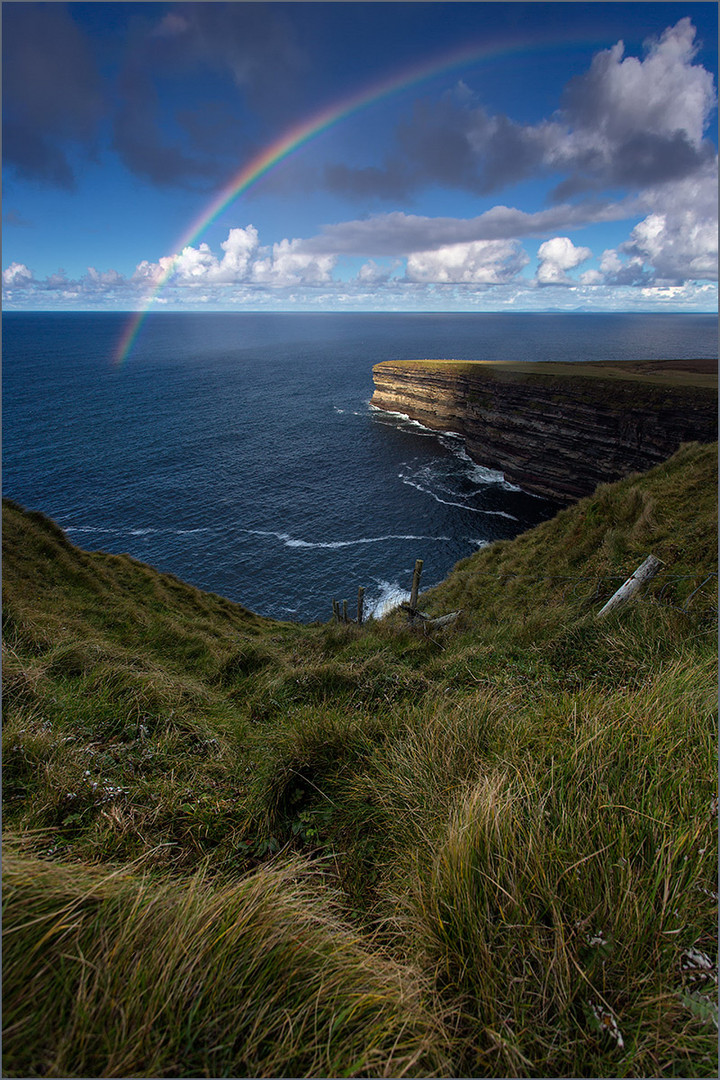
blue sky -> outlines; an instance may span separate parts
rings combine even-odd
[[[120,3],[39,4],[3,2],[3,292],[5,309],[142,310],[147,305],[166,310],[550,310],[717,311],[717,3]],[[181,240],[238,172],[293,128],[398,76],[433,69],[340,118],[285,156],[183,247]],[[472,47],[472,59],[450,63],[463,47]]]

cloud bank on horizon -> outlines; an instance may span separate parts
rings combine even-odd
[[[714,310],[717,306],[716,7],[709,4],[306,4],[302,3],[46,4],[3,5],[4,301],[6,309],[141,310],[145,307],[224,310]],[[479,59],[442,70],[338,122],[288,155],[222,212],[195,240],[178,249],[174,242],[242,165],[306,117],[405,66],[448,52],[476,35]],[[544,29],[543,45],[532,48],[533,26]]]

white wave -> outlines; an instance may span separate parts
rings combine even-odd
[[[64,526],[64,532],[69,533],[89,533],[93,534],[100,533],[122,536],[171,535],[189,535],[212,531],[208,528],[179,529],[171,528],[140,528],[134,529],[91,526]]]
[[[402,421],[403,425],[418,429],[416,433],[424,436],[437,438],[440,434],[453,434],[438,431],[428,427],[420,422],[412,418],[407,414],[400,412],[383,409],[381,409],[371,404],[369,406],[372,411],[378,415],[378,419],[389,418]]]
[[[84,532],[97,533],[112,533],[117,534],[121,532],[121,530],[109,528],[89,526],[63,526],[63,530],[67,533],[74,532],[86,533]]]
[[[521,491],[521,488],[506,480],[502,472],[479,464],[473,461],[463,446],[451,447],[453,453],[461,460],[466,467],[466,474],[472,481],[480,486],[485,486],[489,484],[501,486],[504,490],[513,491]]]
[[[404,424],[419,429],[419,433],[437,438],[442,445],[463,462],[466,467],[466,475],[471,481],[479,486],[497,485],[508,491],[522,491],[520,487],[506,480],[502,472],[479,464],[473,461],[465,449],[465,438],[462,434],[450,430],[442,431],[430,428],[402,412],[380,409],[370,403],[370,409],[385,416],[401,420]]]
[[[377,619],[381,618],[400,605],[410,600],[410,591],[402,588],[399,583],[376,579],[376,583],[380,589],[379,595],[374,599],[366,600],[366,609],[369,616]]]
[[[295,538],[286,533],[267,530],[242,530],[249,534],[263,536],[272,536],[283,542],[286,547],[316,549],[314,548],[335,549],[359,545],[377,543],[393,540],[415,540],[450,541],[448,536],[420,536],[412,534],[392,534],[375,537],[360,538],[353,540],[318,542],[311,542]]]
[[[429,488],[419,483],[400,473],[398,476],[401,482],[418,490],[424,494],[428,495],[436,501],[444,505],[454,506],[475,513],[490,516],[498,516],[506,518],[517,522],[518,518],[504,511],[496,510],[489,510],[470,506],[465,502],[461,502],[443,499]]]

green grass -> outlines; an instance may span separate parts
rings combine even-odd
[[[264,867],[232,884],[216,885],[199,872],[182,880],[159,882],[136,874],[100,874],[23,857],[8,844],[3,861],[6,936],[4,943],[4,978],[15,988],[4,1004],[4,1020],[12,1036],[5,1041],[6,1067],[10,1075],[79,1076],[202,1076],[309,1075],[404,1076],[417,1070],[429,1076],[442,1074],[444,1034],[422,1003],[422,976],[364,942],[343,925],[331,892],[309,865],[288,858],[281,867]]]
[[[709,1076],[717,1074],[717,449],[688,445],[661,467],[604,488],[512,542],[499,542],[458,564],[443,584],[420,597],[422,609],[434,615],[461,608],[456,624],[423,635],[397,613],[365,627],[274,623],[124,557],[81,552],[46,518],[3,504],[4,1076]],[[602,621],[598,608],[651,551],[664,569],[639,598]]]
[[[374,369],[382,372],[383,368],[430,371],[434,369],[447,370],[460,375],[476,375],[480,372],[489,379],[507,372],[520,376],[563,377],[577,379],[601,379],[611,382],[628,380],[633,383],[643,383],[647,386],[672,386],[676,391],[685,388],[718,391],[717,361],[622,361],[618,362],[598,361],[543,361],[537,362],[492,360],[414,359],[410,360],[380,362]]]

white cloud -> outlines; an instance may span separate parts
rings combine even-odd
[[[692,207],[681,207],[673,214],[653,213],[635,226],[628,241],[622,245],[622,251],[652,265],[657,278],[679,280],[717,277],[718,263],[718,241],[717,228],[707,221],[700,220]]]
[[[412,114],[400,123],[396,132],[396,152],[380,167],[336,165],[325,170],[330,189],[353,197],[400,197],[430,184],[486,195],[523,180],[557,176],[558,185],[553,194],[558,200],[590,191],[637,190],[642,187],[695,175],[714,154],[713,143],[704,137],[717,100],[712,73],[696,61],[695,27],[687,16],[644,45],[644,56],[626,56],[622,40],[595,55],[588,70],[572,79],[565,88],[559,111],[533,124],[521,124],[502,114],[491,114],[465,85],[433,102],[417,102]]]
[[[700,174],[644,193],[644,200],[653,211],[633,229],[628,241],[620,247],[624,253],[642,259],[651,264],[657,277],[680,280],[689,279],[716,279],[718,267],[718,233],[717,160]]]
[[[254,226],[231,229],[217,254],[207,242],[185,246],[178,255],[139,263],[130,279],[113,269],[101,271],[91,266],[79,280],[70,280],[62,269],[38,281],[29,267],[20,261],[11,263],[3,273],[7,307],[34,309],[140,309],[149,304],[160,304],[168,310],[197,308],[246,310],[493,310],[541,310],[549,305],[562,310],[711,310],[717,295],[716,288],[689,281],[682,286],[665,272],[671,264],[707,248],[711,240],[705,227],[687,228],[686,207],[677,207],[674,218],[669,209],[647,214],[636,223],[626,244],[602,252],[598,269],[588,269],[575,282],[567,274],[591,256],[589,248],[576,246],[568,236],[553,235],[538,247],[538,275],[532,282],[521,275],[530,258],[517,238],[478,239],[410,250],[405,258],[384,266],[371,259],[351,278],[338,271],[335,253],[308,251],[306,241],[285,239],[271,246],[261,246]],[[474,220],[416,218],[404,214],[388,215],[375,223],[395,244],[414,242],[488,226],[506,228],[512,220],[547,219],[500,207]]]
[[[595,269],[591,269],[581,273],[579,280],[582,285],[596,285],[603,284],[604,280],[603,274],[599,271]]]
[[[224,254],[221,264],[222,271],[231,275],[233,280],[243,280],[247,276],[250,264],[257,251],[259,242],[257,229],[252,225],[248,225],[247,228],[231,228],[227,239],[221,243]]]
[[[448,245],[434,250],[414,253],[407,258],[406,279],[413,282],[458,283],[494,285],[511,280],[530,260],[517,241],[493,240]]]
[[[646,57],[626,56],[622,40],[595,56],[588,72],[571,80],[565,90],[564,107],[556,120],[532,129],[546,141],[542,160],[548,168],[571,174],[557,189],[559,196],[603,186],[623,185],[637,188],[652,184],[662,184],[699,174],[713,155],[713,146],[704,136],[717,101],[712,73],[693,62],[697,52],[694,25],[685,17],[658,38],[645,43]]]
[[[717,161],[714,161],[697,175],[641,192],[640,204],[649,211],[633,228],[627,240],[614,249],[605,250],[600,261],[600,269],[607,284],[629,284],[676,283],[692,280],[716,280],[718,267]]]
[[[696,31],[689,18],[684,17],[674,26],[666,29],[659,38],[646,43],[647,55],[643,60],[630,56],[624,57],[624,45],[622,41],[595,56],[588,74],[572,83],[568,95],[571,115],[577,115],[586,129],[592,128],[598,139],[617,144],[640,132],[667,135],[682,132],[693,147],[699,147],[716,99],[712,74],[701,66],[692,64],[697,51],[695,43]]]
[[[33,273],[25,264],[14,262],[2,272],[3,284],[8,287],[26,285],[33,281]]]
[[[382,268],[372,259],[363,264],[357,274],[356,281],[365,285],[377,285],[388,281],[393,268]]]
[[[244,228],[232,228],[222,245],[223,255],[220,259],[205,241],[196,246],[186,245],[178,255],[163,257],[154,264],[144,261],[137,266],[132,280],[151,289],[162,281],[178,286],[196,286],[200,284],[229,285],[251,283],[282,287],[296,284],[317,285],[329,280],[336,261],[334,255],[317,255],[302,251],[300,241],[284,239],[271,247],[260,247],[258,233],[253,224]]]
[[[110,289],[120,287],[124,287],[126,279],[114,269],[100,273],[95,267],[89,267],[86,276],[81,280],[88,291],[95,291],[104,292]]]
[[[264,258],[257,259],[252,266],[252,280],[258,283],[277,286],[293,286],[299,284],[322,284],[331,280],[331,276],[336,260],[334,255],[321,255],[317,256],[302,252],[299,240],[284,240],[273,245],[272,254]]]
[[[562,236],[553,238],[541,244],[538,250],[539,263],[536,278],[541,285],[558,284],[564,284],[569,282],[566,271],[573,269],[592,256],[592,251],[586,247],[576,247],[568,237]]]

